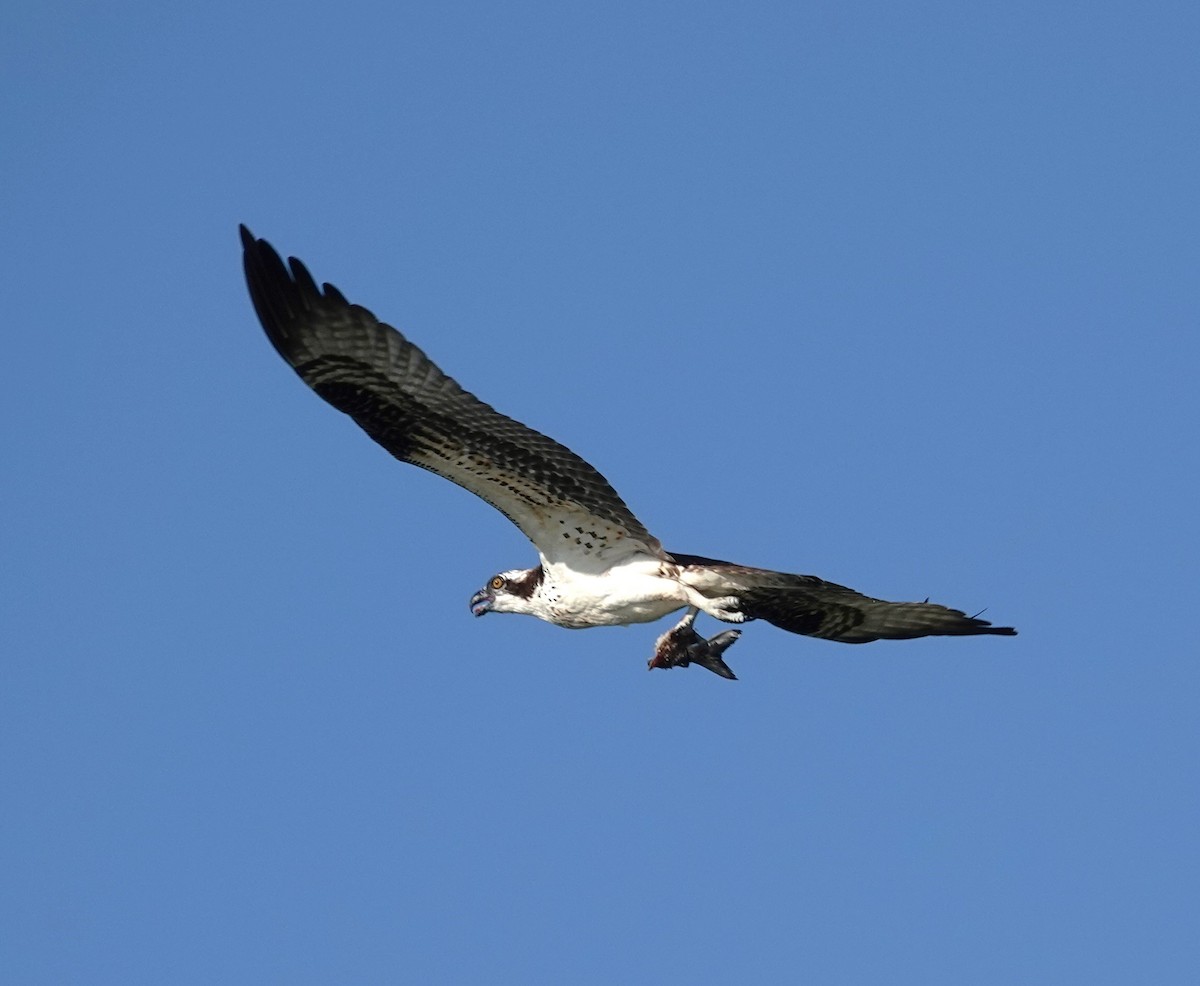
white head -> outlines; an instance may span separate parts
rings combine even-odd
[[[534,596],[544,577],[544,571],[540,566],[527,570],[511,570],[497,574],[488,580],[487,585],[472,596],[470,603],[471,612],[478,617],[490,612],[531,614],[535,612]]]

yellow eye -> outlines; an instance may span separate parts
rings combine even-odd
[[[498,575],[492,578],[490,585],[494,589],[499,589],[503,587],[505,583],[505,579]]]

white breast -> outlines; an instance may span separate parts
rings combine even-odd
[[[687,596],[677,580],[660,576],[661,561],[643,556],[614,567],[600,574],[583,574],[558,566],[549,566],[544,580],[537,593],[541,611],[537,615],[560,626],[572,628],[651,622],[687,604]]]

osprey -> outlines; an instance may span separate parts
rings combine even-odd
[[[500,413],[467,392],[400,333],[326,283],[320,289],[304,265],[293,257],[286,265],[271,246],[241,226],[245,275],[257,316],[275,349],[319,396],[347,415],[396,458],[436,473],[484,499],[510,519],[535,545],[540,561],[534,568],[506,570],[494,576],[469,600],[472,614],[523,613],[569,628],[644,623],[685,608],[683,619],[657,639],[650,669],[700,665],[728,679],[736,678],[721,656],[741,635],[731,628],[705,640],[693,627],[700,611],[730,625],[761,619],[794,633],[849,643],[940,635],[1013,634],[1017,632],[931,602],[887,602],[810,575],[788,574],[664,550],[599,472],[563,445]]]

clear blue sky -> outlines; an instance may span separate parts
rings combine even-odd
[[[1191,983],[1200,981],[1196,334],[1200,319],[1200,7],[1131,3],[142,4],[16,3],[0,14],[0,220],[4,350],[0,645],[0,980],[25,984],[433,982]],[[1021,636],[840,646],[752,624],[728,657],[742,679],[644,670],[658,626],[571,632],[515,616],[472,620],[466,601],[493,571],[533,563],[533,548],[492,509],[439,479],[395,462],[304,387],[270,349],[254,318],[240,273],[239,220],[408,333],[467,388],[588,457],[669,548],[826,577],[889,599],[931,598],[1019,626]]]

